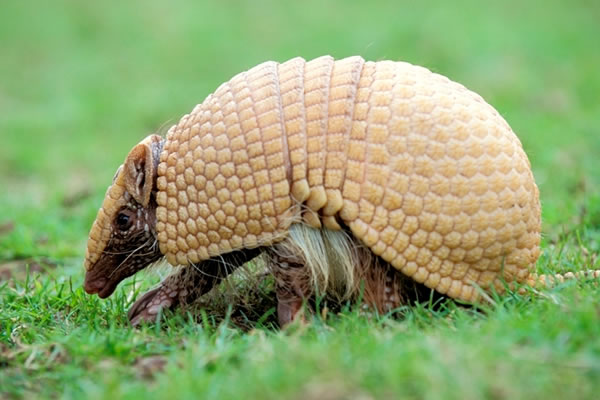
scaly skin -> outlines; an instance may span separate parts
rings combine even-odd
[[[266,62],[227,81],[169,130],[166,140],[154,134],[135,146],[116,175],[90,233],[86,258],[86,291],[107,297],[120,280],[164,255],[170,264],[204,268],[206,260],[236,251],[273,247],[287,238],[291,224],[305,223],[313,228],[346,231],[361,245],[405,276],[450,297],[476,303],[481,295],[477,287],[502,293],[507,284],[540,282],[532,270],[540,253],[540,202],[530,165],[518,139],[501,116],[479,96],[447,78],[420,67],[400,62],[366,62],[358,56],[336,61],[327,56],[307,62],[299,57],[284,63]],[[132,253],[131,257],[114,257],[115,244],[120,254]],[[133,222],[125,225],[123,214],[129,212]]]

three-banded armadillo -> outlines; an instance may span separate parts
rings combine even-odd
[[[503,291],[510,282],[535,282],[538,277],[531,272],[540,252],[540,203],[530,164],[517,137],[499,113],[474,92],[428,69],[401,62],[365,62],[360,56],[337,60],[327,56],[307,62],[299,57],[283,63],[265,62],[223,84],[169,130],[166,139],[153,134],[133,148],[116,174],[91,230],[85,261],[85,291],[107,298],[124,278],[165,256],[171,265],[194,265],[167,279],[161,287],[146,294],[133,308],[133,317],[148,309],[150,314],[182,297],[202,294],[234,268],[262,252],[269,253],[272,264],[302,264],[310,258],[327,280],[327,269],[310,248],[313,241],[327,260],[333,261],[358,248],[345,265],[365,258],[365,252],[415,281],[450,297],[475,303],[483,290]],[[328,246],[343,249],[328,256]],[[341,273],[342,279],[353,279],[351,273]],[[225,261],[220,269],[218,259]]]

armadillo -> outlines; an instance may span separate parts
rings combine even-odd
[[[319,238],[338,235],[348,246],[367,249],[370,255],[411,280],[447,296],[467,302],[476,303],[487,290],[502,293],[509,283],[536,283],[541,278],[532,271],[540,252],[541,218],[539,196],[529,162],[520,141],[500,114],[477,94],[443,76],[409,63],[387,61],[369,62],[358,56],[337,60],[327,55],[308,62],[298,57],[283,63],[265,62],[226,81],[168,131],[166,138],[153,134],[134,147],[114,177],[90,233],[85,260],[85,291],[109,297],[120,281],[164,257],[172,266],[189,266],[140,300],[132,313],[165,305],[163,300],[204,293],[233,268],[266,251],[275,264],[304,263],[280,250],[285,243],[302,247],[298,232],[312,232]]]

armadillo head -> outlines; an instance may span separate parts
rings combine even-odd
[[[157,167],[164,139],[157,135],[150,135],[131,150],[124,163],[119,167],[107,192],[104,200],[90,231],[85,260],[86,275],[84,285],[85,291],[90,294],[97,293],[102,299],[110,296],[121,281],[156,261],[162,257],[156,238],[156,185]]]

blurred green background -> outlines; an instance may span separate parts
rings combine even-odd
[[[133,145],[152,132],[163,133],[219,85],[237,73],[266,60],[284,61],[297,55],[309,59],[326,54],[339,58],[358,54],[369,60],[402,60],[428,67],[478,92],[502,114],[522,141],[541,191],[544,231],[539,271],[600,269],[600,0],[410,1],[204,1],[186,0],[162,1],[0,0],[0,398],[36,397],[102,399],[132,398],[284,398],[313,399],[426,398],[433,399],[598,398],[600,375],[598,288],[593,282],[565,285],[534,297],[509,295],[479,312],[448,301],[439,312],[423,305],[406,310],[401,319],[368,318],[352,310],[285,333],[262,326],[248,334],[224,324],[197,324],[182,312],[158,325],[132,330],[125,315],[135,292],[156,283],[157,277],[144,275],[121,285],[113,297],[104,301],[82,292],[83,258],[88,231],[115,171]]]
[[[0,5],[0,173],[2,194],[0,198],[0,260],[39,255],[82,257],[87,232],[113,173],[131,147],[150,132],[163,132],[220,84],[237,73],[265,60],[283,61],[299,55],[309,59],[325,54],[341,57],[358,54],[369,60],[402,60],[425,66],[477,91],[504,116],[520,138],[530,158],[541,193],[547,239],[586,219],[599,224],[600,150],[600,1],[508,1],[484,3],[468,0],[450,2],[356,1],[171,1],[3,1]]]

